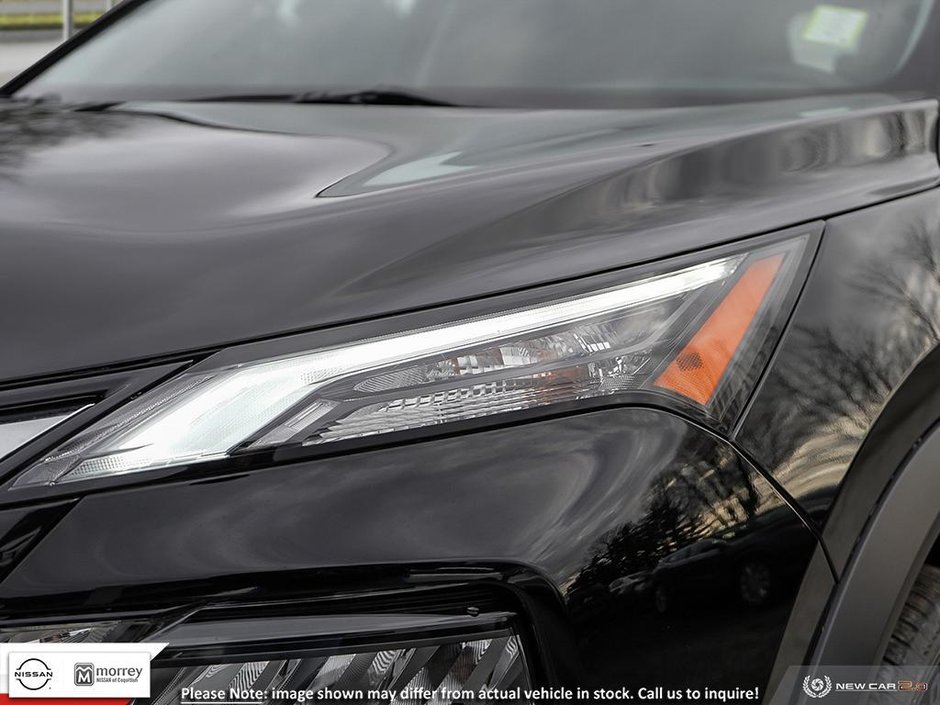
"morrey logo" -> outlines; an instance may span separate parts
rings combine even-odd
[[[95,683],[95,668],[93,663],[76,663],[74,667],[74,686],[93,686]]]
[[[163,645],[141,644],[118,644],[77,646],[70,644],[31,644],[24,647],[16,645],[8,653],[8,663],[11,667],[8,683],[10,697],[16,699],[22,698],[57,699],[61,698],[110,699],[150,698],[151,653],[158,653]]]
[[[43,661],[37,658],[27,658],[21,664],[12,674],[18,683],[27,690],[32,691],[37,691],[46,687],[50,681],[53,675],[49,666]]]
[[[832,689],[832,680],[827,676],[818,677],[806,676],[803,682],[803,690],[810,698],[822,698],[828,695]]]

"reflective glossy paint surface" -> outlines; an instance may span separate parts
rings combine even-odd
[[[852,461],[879,413],[917,363],[940,343],[940,196],[934,191],[829,220],[817,262],[770,373],[738,435],[738,441],[822,522]]]
[[[112,610],[188,605],[218,593],[216,600],[247,599],[288,586],[312,596],[362,585],[356,571],[371,565],[373,590],[390,581],[400,587],[421,584],[421,566],[449,565],[460,577],[460,566],[487,568],[509,581],[506,566],[519,566],[539,577],[532,586],[510,579],[528,600],[564,606],[561,628],[535,620],[533,628],[562,643],[545,656],[552,660],[573,649],[589,683],[613,685],[674,681],[666,671],[681,662],[687,684],[762,685],[768,674],[796,588],[815,547],[815,538],[765,481],[725,444],[674,416],[651,410],[620,408],[437,441],[242,474],[216,480],[194,481],[113,491],[84,498],[0,584],[0,603],[9,617],[78,613],[104,603]],[[752,654],[746,661],[734,656],[744,648]],[[410,567],[410,581],[395,576]]]
[[[387,326],[427,315],[439,322],[511,299],[521,306],[555,294],[549,285],[582,288],[623,277],[622,270],[805,224],[825,229],[807,284],[767,370],[747,371],[759,385],[735,433],[723,440],[662,397],[632,408],[570,409],[553,418],[456,431],[449,436],[312,459],[273,457],[270,466],[236,465],[206,476],[190,471],[15,496],[4,488],[20,469],[87,422],[78,416],[4,460],[0,521],[0,621],[61,620],[137,611],[177,615],[208,604],[265,611],[277,599],[313,600],[330,615],[352,594],[392,610],[422,607],[438,587],[461,612],[484,605],[516,614],[538,658],[536,681],[610,685],[764,686],[780,652],[794,662],[803,659],[847,555],[831,562],[816,537],[872,425],[916,363],[937,348],[940,325],[940,174],[936,152],[937,102],[860,94],[709,108],[646,110],[476,110],[418,107],[139,103],[79,111],[47,104],[0,104],[0,297],[15,304],[0,307],[0,409],[87,395],[108,409],[219,348],[305,332],[316,347],[351,336],[387,334]],[[811,592],[812,617],[790,611],[805,575]],[[824,525],[822,537],[844,546],[853,540]]]
[[[931,140],[937,109],[930,101],[898,105],[885,96],[858,96],[688,110],[634,111],[492,111],[381,107],[152,104],[91,113],[17,104],[0,106],[0,258],[9,265],[0,283],[0,297],[27,305],[0,309],[0,326],[9,341],[0,352],[0,380],[28,378],[181,352],[471,298],[626,266],[775,229],[919,190],[940,180]]]

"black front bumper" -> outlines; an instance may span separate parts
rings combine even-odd
[[[286,604],[310,614],[444,614],[511,613],[525,642],[534,683],[609,686],[762,687],[767,680],[798,584],[817,544],[813,535],[761,475],[729,446],[685,419],[651,408],[612,408],[476,433],[209,478],[176,480],[104,490],[87,496],[5,509],[0,515],[6,574],[0,586],[0,599],[6,623],[78,621],[122,614],[195,614],[223,606],[234,620]],[[755,602],[743,587],[754,568],[771,576],[767,594]],[[609,583],[631,574],[631,588],[620,595]]]

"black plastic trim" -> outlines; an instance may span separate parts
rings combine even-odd
[[[935,430],[920,445],[891,487],[863,537],[831,603],[828,617],[816,646],[813,663],[844,665],[879,664],[903,604],[926,557],[940,533],[940,513],[936,500],[940,495],[940,430]]]

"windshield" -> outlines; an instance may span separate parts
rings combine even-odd
[[[835,4],[803,0],[148,0],[131,4],[126,13],[20,89],[19,94],[34,97],[53,93],[66,100],[222,98],[228,96],[255,99],[325,92],[395,90],[462,105],[577,107],[721,102],[863,90],[917,90],[932,94],[936,57],[934,0],[844,0]]]

